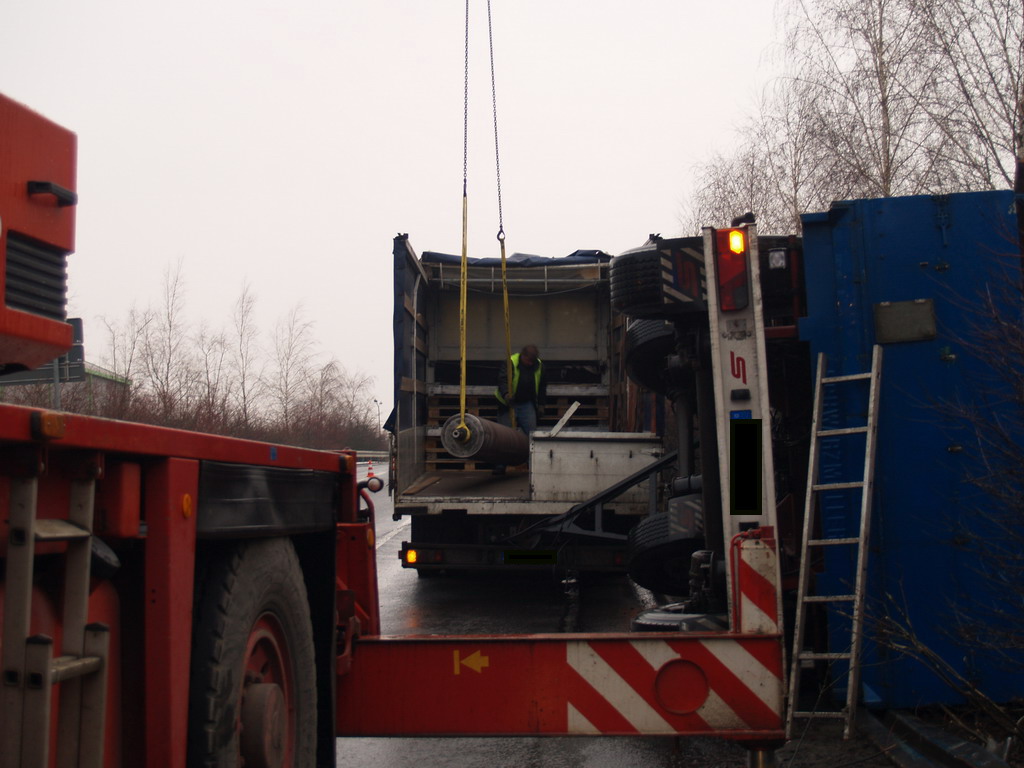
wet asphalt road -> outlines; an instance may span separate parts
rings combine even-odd
[[[392,506],[386,490],[375,495],[379,585],[383,635],[450,634],[550,633],[564,631],[628,631],[630,617],[654,602],[650,594],[633,586],[624,576],[581,579],[578,600],[570,598],[560,580],[548,574],[520,574],[513,577],[447,576],[424,579],[401,567],[397,552],[410,531],[408,517],[396,522],[391,519]],[[592,766],[596,768],[634,766],[745,765],[745,752],[737,746],[705,739],[681,741],[664,738],[595,737],[517,738],[339,738],[336,766],[373,766],[380,768],[438,766],[457,768],[508,766]]]

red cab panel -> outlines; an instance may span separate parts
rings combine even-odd
[[[76,138],[74,134],[5,96],[0,95],[0,257],[4,261],[0,274],[0,370],[10,371],[37,367],[66,352],[72,341],[71,327],[66,324],[67,257],[74,249],[76,186]]]

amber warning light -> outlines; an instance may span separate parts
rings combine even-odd
[[[749,304],[749,289],[747,265],[748,252],[746,231],[742,229],[717,230],[715,234],[716,268],[720,308],[724,311],[735,311],[745,309]]]
[[[427,564],[434,565],[445,563],[445,558],[443,550],[425,549],[418,549],[411,547],[403,548],[399,555],[399,559],[403,561],[406,566],[411,566]]]

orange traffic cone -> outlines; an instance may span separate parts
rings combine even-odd
[[[369,460],[368,463],[367,477],[374,477],[374,474],[372,460]]]

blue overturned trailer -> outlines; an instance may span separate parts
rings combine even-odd
[[[837,202],[827,211],[802,217],[808,315],[799,321],[800,338],[808,342],[813,361],[824,351],[830,377],[868,370],[873,344],[882,344],[886,358],[881,383],[862,675],[865,703],[886,708],[904,708],[963,700],[941,676],[967,681],[998,702],[1024,696],[1024,547],[1024,350],[1021,252],[1014,193],[1004,191]],[[819,518],[823,537],[857,536],[859,498],[834,490],[820,494]],[[864,464],[864,446],[825,439],[821,445],[821,476],[854,477]],[[854,580],[854,562],[833,546],[820,563],[815,585],[819,594],[838,594]],[[864,398],[853,393],[824,400],[824,426],[851,426],[864,421]],[[840,653],[849,642],[848,618],[840,608],[828,614],[829,650]],[[941,675],[906,650],[915,643],[940,657]]]

